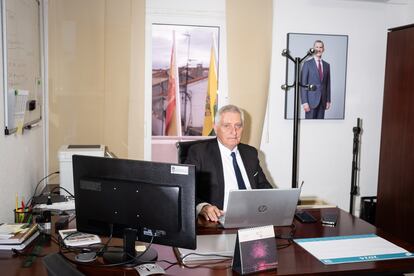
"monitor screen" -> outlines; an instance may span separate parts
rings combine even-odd
[[[124,247],[135,248],[134,244],[126,245],[125,238],[131,231],[135,232],[133,243],[137,240],[171,246],[196,249],[196,242],[195,185],[195,167],[191,165],[186,165],[111,158],[74,155],[73,160],[74,187],[75,195],[76,222],[78,231],[102,235],[124,238]]]

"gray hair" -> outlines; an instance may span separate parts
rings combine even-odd
[[[321,40],[315,40],[314,45],[313,43],[314,47],[316,43],[321,43],[323,48],[324,46],[324,42]]]
[[[242,126],[244,126],[244,114],[242,109],[234,105],[229,104],[224,106],[219,109],[215,116],[215,122],[216,126],[221,120],[222,113],[223,114],[229,112],[236,113],[240,114],[240,115]]]

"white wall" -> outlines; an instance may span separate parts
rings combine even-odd
[[[359,183],[361,196],[376,196],[377,186],[383,92],[387,28],[414,23],[414,3],[407,0],[398,2],[410,4],[395,4],[392,0],[388,4],[359,1],[305,0],[274,0],[274,12],[271,78],[269,88],[268,106],[262,138],[261,149],[265,156],[265,163],[277,187],[291,187],[292,139],[293,125],[291,120],[284,120],[284,94],[280,87],[285,78],[285,59],[281,55],[282,50],[286,48],[286,33],[342,34],[349,35],[345,108],[345,120],[301,120],[300,136],[299,167],[298,182],[305,181],[302,195],[315,195],[345,210],[349,210],[353,136],[352,128],[356,125],[356,120],[359,116],[363,121],[363,133],[361,139],[361,146]],[[359,196],[355,201],[359,210]],[[306,53],[298,53],[294,56],[302,56]]]
[[[43,177],[44,169],[43,121],[36,127],[24,131],[23,135],[19,136],[14,134],[7,136],[3,135],[4,125],[4,102],[3,96],[0,97],[0,124],[2,131],[0,134],[0,213],[0,222],[13,222],[13,210],[15,207],[15,195],[18,194],[20,201],[23,196],[26,202],[31,196],[38,181]],[[1,86],[1,96],[3,93],[3,86]],[[1,77],[1,82],[4,80]]]
[[[34,127],[30,130],[25,130],[22,135],[13,134],[6,136],[4,134],[4,104],[3,69],[3,65],[1,62],[0,69],[0,126],[1,130],[0,135],[0,222],[13,222],[14,218],[13,211],[15,207],[15,196],[18,195],[19,203],[23,198],[25,202],[31,197],[35,187],[39,180],[43,178],[45,171],[45,146],[44,123],[45,119],[39,122],[38,126]],[[3,48],[0,42],[0,48],[2,54]],[[41,184],[39,189],[44,188]]]

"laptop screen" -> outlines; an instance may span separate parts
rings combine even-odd
[[[261,226],[265,225],[284,226],[291,225],[293,220],[300,194],[300,188],[294,188],[292,189],[265,189],[243,190],[236,190],[230,191],[228,203],[223,226],[225,228],[237,228]]]

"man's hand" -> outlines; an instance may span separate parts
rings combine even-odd
[[[309,104],[308,103],[304,103],[303,106],[305,112],[309,112],[310,110]]]
[[[327,110],[331,107],[331,103],[329,102],[327,102],[326,105],[326,110]]]
[[[206,220],[216,222],[218,221],[218,218],[224,214],[224,212],[213,205],[205,205],[201,210],[199,214],[199,215],[204,217]]]

